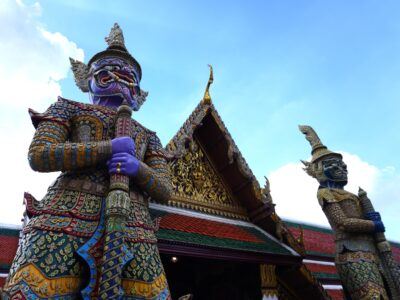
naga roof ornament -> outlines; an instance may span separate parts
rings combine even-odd
[[[299,130],[304,134],[306,138],[309,142],[312,148],[311,152],[312,156],[311,163],[317,162],[318,161],[322,158],[328,156],[334,156],[342,158],[342,155],[338,153],[330,151],[321,141],[314,129],[310,126],[306,125],[299,125]]]
[[[79,61],[72,58],[70,58],[71,68],[73,72],[75,78],[75,82],[78,87],[84,92],[89,92],[88,80],[90,67],[93,62],[101,58],[108,57],[117,57],[122,58],[134,67],[137,73],[140,81],[142,74],[140,65],[137,61],[128,51],[126,47],[122,30],[119,25],[115,23],[110,32],[107,38],[105,36],[105,40],[108,45],[107,49],[96,54],[89,60],[88,64]]]

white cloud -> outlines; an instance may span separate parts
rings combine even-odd
[[[68,55],[83,61],[83,50],[78,48],[76,44],[70,41],[60,33],[53,33],[46,30],[37,20],[41,10],[38,2],[31,6],[27,6],[20,2],[6,0],[2,4],[0,10],[0,26],[6,30],[0,30],[0,81],[3,87],[0,97],[0,104],[20,108],[24,108],[34,103],[38,108],[43,109],[61,93],[61,88],[57,81],[66,77],[68,73],[69,65]]]
[[[380,211],[386,228],[387,237],[392,240],[400,241],[400,229],[397,223],[398,214],[400,210],[400,176],[393,167],[388,167],[381,169],[364,161],[356,155],[344,152],[341,152],[343,159],[347,164],[349,173],[349,183],[345,189],[357,195],[358,187],[362,187],[368,194],[374,205],[376,210]],[[303,165],[300,163],[289,163],[270,173],[269,178],[271,185],[271,192],[276,208],[278,214],[283,218],[325,226],[330,226],[316,198],[318,186],[318,182],[303,171]]]
[[[84,55],[83,50],[78,48],[76,44],[60,33],[54,33],[47,30],[39,21],[41,10],[40,4],[26,5],[21,1],[4,0],[0,5],[0,25],[4,30],[0,30],[0,81],[2,85],[2,90],[0,94],[0,139],[3,143],[0,148],[1,168],[0,180],[2,188],[2,196],[0,200],[0,222],[19,224],[24,207],[22,205],[23,191],[29,191],[39,199],[43,197],[49,184],[56,178],[56,173],[46,174],[33,172],[29,167],[27,160],[27,152],[34,130],[27,113],[27,108],[31,107],[39,111],[43,111],[61,95],[61,88],[58,81],[66,77],[69,69],[69,56],[82,60]]]

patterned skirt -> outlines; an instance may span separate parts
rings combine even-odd
[[[379,260],[377,256],[373,253],[360,251],[352,252],[348,251],[337,255],[335,263],[340,277],[342,281],[345,292],[347,292],[352,299],[369,300],[374,300],[389,299],[385,288],[382,273],[380,269]]]
[[[55,300],[80,298],[80,292],[88,285],[90,274],[89,268],[77,252],[86,242],[88,238],[69,235],[65,233],[34,229],[24,235],[10,270],[3,292],[3,299],[51,299]],[[157,247],[156,243],[136,242],[128,242],[127,246],[133,255],[133,258],[124,269],[122,275],[122,285],[124,292],[123,299],[170,299],[168,285]],[[96,291],[94,291],[89,298],[96,299]]]

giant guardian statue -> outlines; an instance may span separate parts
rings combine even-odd
[[[23,230],[23,236],[3,292],[4,299],[170,299],[169,289],[157,247],[157,242],[154,232],[156,227],[149,215],[148,206],[149,197],[166,202],[171,192],[170,176],[166,163],[166,155],[156,134],[131,118],[132,110],[137,112],[148,94],[140,89],[141,67],[125,46],[122,30],[115,24],[106,40],[109,48],[93,56],[87,64],[71,59],[71,63],[76,83],[83,92],[89,93],[91,105],[60,98],[43,113],[29,111],[36,130],[29,149],[29,163],[33,170],[40,172],[62,171],[60,175],[41,201],[37,201],[30,194],[25,194],[26,208],[30,220]]]
[[[389,244],[384,235],[385,228],[379,213],[375,211],[365,192],[361,188],[357,196],[343,189],[348,181],[348,171],[340,153],[330,151],[321,141],[312,127],[308,126],[299,126],[300,130],[306,137],[312,147],[312,158],[310,162],[303,161],[307,173],[319,182],[317,196],[319,203],[329,222],[334,232],[336,249],[335,262],[347,298],[356,300],[365,299],[400,299],[400,268],[394,261]]]

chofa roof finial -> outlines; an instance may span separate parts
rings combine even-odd
[[[206,88],[203,98],[202,103],[205,104],[211,104],[211,97],[209,91],[209,89],[214,80],[213,75],[213,69],[211,65],[208,65],[210,69],[210,73],[208,82]]]

